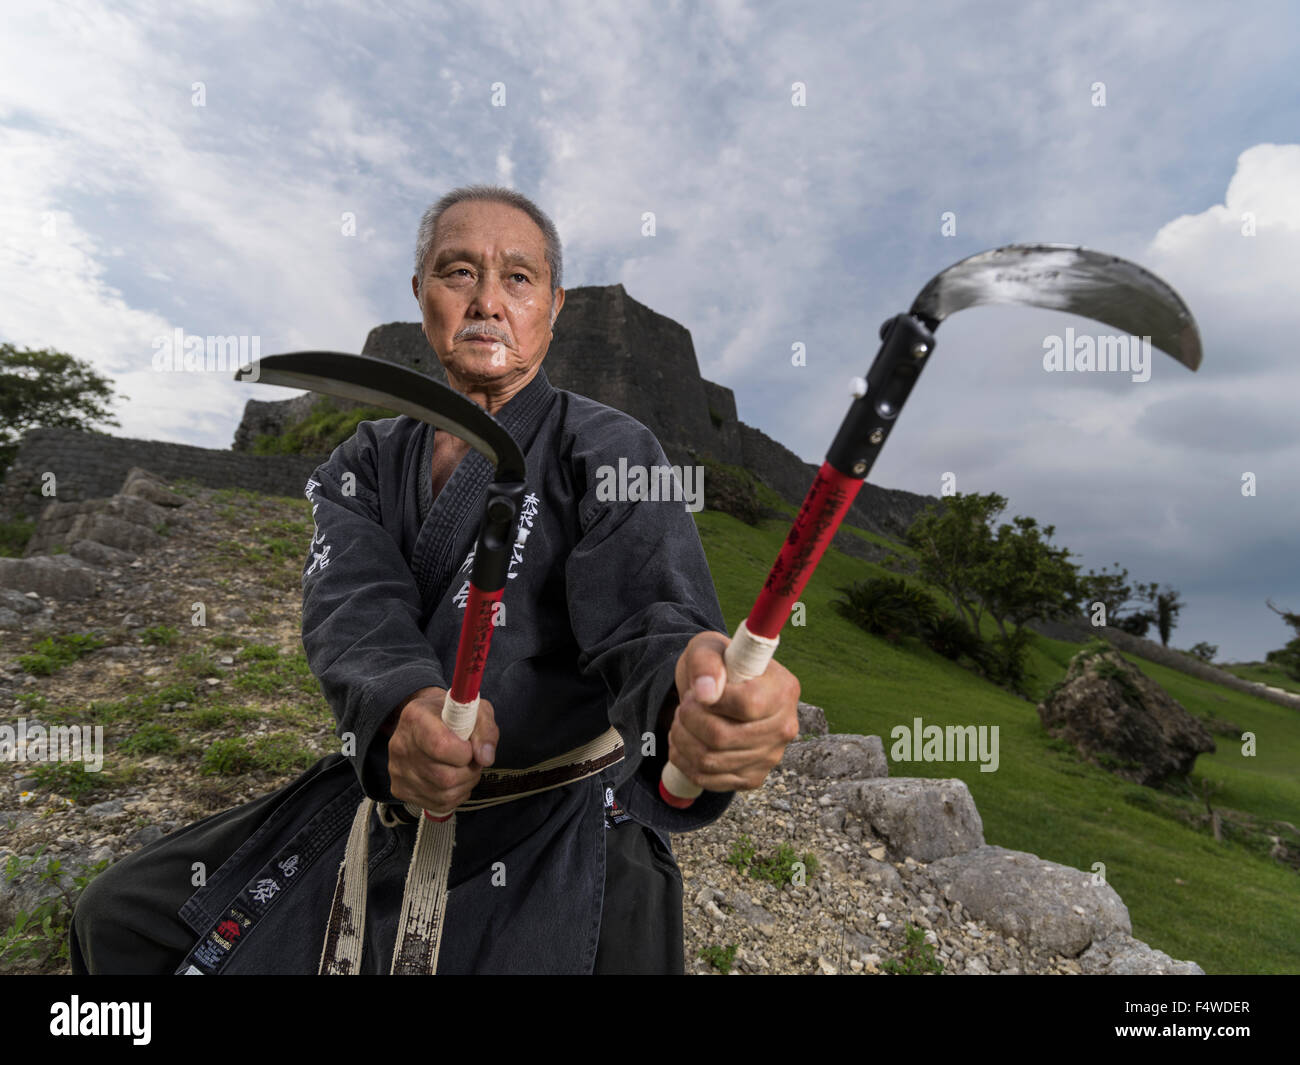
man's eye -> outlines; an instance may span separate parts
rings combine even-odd
[[[529,279],[526,275],[517,272],[511,276],[513,277],[522,278],[526,283]]]

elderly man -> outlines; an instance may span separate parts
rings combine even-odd
[[[798,681],[775,661],[759,678],[728,686],[722,654],[729,641],[694,523],[680,502],[605,499],[596,489],[602,467],[667,465],[654,435],[628,415],[550,385],[541,366],[563,301],[560,242],[551,221],[526,198],[505,188],[475,186],[448,193],[421,220],[412,286],[428,341],[446,369],[449,384],[496,416],[527,454],[527,496],[473,734],[462,741],[440,719],[455,659],[488,462],[454,436],[406,416],[362,424],[307,483],[316,529],[303,580],[303,644],[337,721],[344,752],[324,759],[286,789],[162,839],[93,883],[72,930],[74,970],[184,972],[682,972],[681,882],[667,834],[706,825],[722,814],[735,790],[758,788],[797,732]],[[166,907],[158,891],[146,903],[140,877],[197,860],[220,863],[197,893],[167,896],[185,925],[145,920]],[[442,892],[428,887],[417,811],[457,809],[453,851],[442,856]],[[676,809],[659,798],[657,780],[668,757],[705,791],[689,809]],[[412,962],[410,914],[436,902],[428,959]],[[114,932],[101,927],[116,901],[129,919]],[[483,789],[505,802],[483,804]]]

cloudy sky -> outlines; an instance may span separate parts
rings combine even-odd
[[[619,3],[278,3],[7,3],[0,60],[0,341],[76,353],[116,381],[122,435],[228,447],[249,389],[219,376],[153,373],[154,338],[171,333],[260,336],[262,354],[315,347],[357,352],[372,325],[419,317],[408,284],[419,213],[448,188],[477,181],[506,183],[532,197],[554,218],[564,242],[566,287],[621,282],[633,297],[690,329],[704,375],[735,389],[741,418],[818,462],[847,403],[846,380],[868,369],[880,321],[907,308],[926,279],[961,257],[1013,241],[1075,242],[1131,258],[1166,278],[1188,302],[1201,328],[1206,360],[1196,375],[1156,351],[1150,377],[1045,371],[1046,338],[1107,329],[1053,312],[1007,308],[967,310],[940,329],[937,352],[872,475],[877,484],[937,495],[945,472],[962,492],[997,492],[1056,531],[1086,569],[1120,561],[1134,579],[1177,587],[1186,603],[1174,644],[1218,643],[1221,658],[1258,659],[1290,634],[1263,599],[1300,611],[1297,326],[1300,314],[1300,9],[1295,3]],[[791,365],[796,343],[806,345],[806,366]],[[260,386],[259,399],[293,394]],[[641,235],[648,210],[657,233]]]

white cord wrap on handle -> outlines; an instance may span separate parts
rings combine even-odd
[[[780,637],[766,637],[750,633],[746,621],[742,621],[724,654],[728,682],[743,682],[763,674],[776,651]]]
[[[724,661],[726,668],[726,683],[741,683],[763,674],[774,655],[779,643],[779,636],[770,638],[751,633],[743,620],[724,653]],[[661,780],[662,787],[670,794],[680,799],[694,799],[702,793],[703,789],[689,778],[669,760],[662,771]]]
[[[478,694],[468,703],[457,702],[448,691],[441,715],[444,723],[462,740],[467,740],[472,733],[476,722],[479,699]]]

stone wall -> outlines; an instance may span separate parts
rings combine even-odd
[[[326,456],[263,456],[156,441],[139,440],[60,428],[32,429],[23,436],[16,458],[0,487],[0,519],[36,516],[48,502],[79,502],[114,495],[133,466],[151,470],[168,480],[190,478],[208,487],[245,489],[256,492],[285,496],[299,496],[309,476]],[[46,472],[54,473],[56,494],[50,497],[40,494]]]

